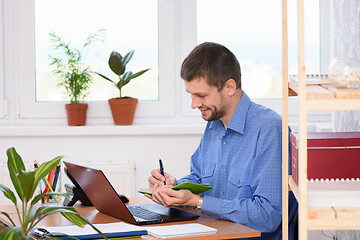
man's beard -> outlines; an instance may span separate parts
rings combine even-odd
[[[211,115],[207,118],[206,118],[203,116],[202,116],[204,120],[209,121],[214,121],[219,119],[225,115],[223,114],[225,114],[223,109],[218,110],[215,106],[214,109],[215,110],[210,109],[211,111]]]

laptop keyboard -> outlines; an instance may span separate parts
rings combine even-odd
[[[159,219],[166,219],[169,217],[166,215],[153,212],[141,207],[142,206],[138,206],[134,205],[136,206],[128,206],[128,210],[130,211],[132,215],[137,217],[140,218],[147,220]]]

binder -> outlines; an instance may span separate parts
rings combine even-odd
[[[308,180],[348,180],[353,181],[360,178],[360,163],[359,159],[360,153],[360,132],[307,132],[307,174]],[[292,173],[292,178],[297,185],[299,178],[298,173],[299,161],[298,157],[299,139],[299,134],[293,131],[290,136],[291,144],[291,151],[292,157],[291,161]]]
[[[31,232],[38,236],[46,238],[56,238],[64,240],[74,240],[70,236],[80,239],[100,239],[104,238],[89,225],[86,225],[82,228],[75,225],[65,225],[67,226],[45,227],[32,228]],[[109,238],[130,237],[136,236],[147,235],[147,230],[138,226],[133,225],[122,222],[116,222],[112,223],[107,223],[93,224],[96,228],[100,230],[105,236]],[[46,236],[44,235],[49,234]]]

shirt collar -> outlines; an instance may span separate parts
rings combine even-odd
[[[247,94],[243,91],[243,93],[239,103],[231,119],[227,128],[233,130],[243,135],[244,131],[246,119],[247,114],[250,107],[251,101]],[[210,129],[213,129],[219,126],[223,126],[221,120],[216,120],[211,122],[210,123]]]

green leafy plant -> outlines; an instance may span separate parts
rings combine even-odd
[[[122,88],[126,85],[133,79],[140,76],[150,69],[151,68],[147,69],[137,72],[138,73],[133,73],[130,71],[125,72],[126,68],[126,66],[131,59],[135,51],[136,50],[131,50],[131,51],[127,53],[123,58],[119,52],[113,51],[110,55],[108,62],[110,68],[117,76],[118,74],[119,79],[118,81],[114,81],[100,73],[96,72],[95,73],[114,84],[115,86],[119,91],[119,97],[117,98],[123,98],[122,95]]]
[[[94,43],[99,41],[103,42],[104,36],[104,29],[102,29],[88,36],[83,46],[79,49],[70,47],[70,42],[67,43],[63,41],[61,37],[57,35],[53,32],[49,33],[50,37],[50,40],[53,44],[53,49],[55,53],[49,56],[52,61],[50,65],[54,67],[53,73],[59,77],[59,81],[58,86],[65,88],[65,93],[69,98],[71,104],[76,104],[83,103],[88,93],[88,90],[93,80],[92,76],[92,72],[89,66],[85,66],[83,62],[83,51],[88,47]]]
[[[17,227],[9,214],[1,211],[0,214],[4,215],[10,222],[13,226],[6,226],[0,234],[0,239],[20,239],[25,240],[33,239],[29,234],[30,230],[36,226],[39,222],[47,216],[59,212],[66,218],[73,223],[81,227],[89,223],[93,228],[95,230],[105,238],[104,234],[102,233],[87,220],[78,214],[74,208],[55,205],[48,205],[38,206],[39,201],[46,196],[54,195],[63,196],[70,199],[68,194],[58,192],[46,193],[41,193],[34,196],[34,193],[41,179],[45,177],[61,160],[63,156],[59,156],[49,161],[42,164],[39,168],[34,171],[26,171],[24,164],[21,158],[14,148],[9,148],[7,151],[8,160],[7,164],[10,177],[21,204],[18,204],[18,200],[13,191],[12,190],[0,183],[0,189],[3,193],[5,197],[9,199],[14,205],[16,209],[19,225]]]

